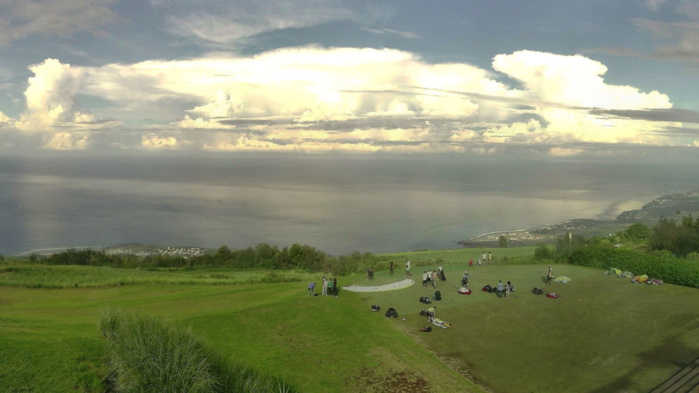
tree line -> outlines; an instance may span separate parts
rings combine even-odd
[[[355,272],[362,266],[375,264],[375,256],[370,253],[361,253],[356,251],[347,255],[333,256],[311,246],[298,244],[282,248],[259,242],[258,246],[233,250],[226,246],[222,246],[213,252],[190,257],[167,255],[152,255],[140,256],[128,254],[111,254],[100,250],[84,249],[72,249],[46,256],[41,256],[34,254],[29,257],[29,262],[56,265],[108,266],[118,268],[182,267],[186,268],[201,267],[222,267],[238,269],[299,269],[309,271],[321,271],[339,275],[343,275]]]
[[[552,259],[564,259],[577,249],[587,246],[612,246],[620,243],[627,242],[638,244],[638,250],[661,255],[665,255],[699,261],[699,219],[694,219],[691,214],[679,220],[662,217],[652,228],[643,223],[634,223],[625,230],[609,236],[597,236],[587,239],[582,236],[569,233],[558,238],[553,248],[543,243],[537,246],[534,256],[535,260]]]

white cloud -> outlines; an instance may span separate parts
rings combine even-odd
[[[15,125],[15,120],[11,118],[4,114],[5,113],[0,112],[0,128],[13,128]]]
[[[499,55],[494,58],[493,68],[522,82],[528,95],[536,107],[536,111],[547,123],[546,132],[578,141],[614,143],[618,142],[651,143],[658,139],[649,132],[659,130],[670,123],[659,123],[653,124],[641,120],[619,119],[607,117],[591,113],[590,109],[598,108],[609,109],[631,109],[672,108],[669,97],[656,91],[645,93],[631,86],[608,85],[602,77],[608,69],[603,64],[580,55],[568,56],[529,51],[521,51],[508,55]]]
[[[42,147],[53,150],[85,150],[88,146],[88,140],[86,135],[79,133],[75,133],[60,131],[50,136],[47,142]]]
[[[484,141],[492,143],[502,143],[510,141],[515,137],[522,136],[522,139],[532,141],[531,137],[532,133],[539,133],[543,130],[540,122],[534,119],[529,119],[527,123],[521,122],[515,122],[511,124],[489,129],[484,134]]]
[[[409,52],[387,49],[327,48],[305,47],[273,51],[250,57],[213,54],[200,58],[177,61],[149,61],[132,64],[109,64],[99,67],[76,67],[51,59],[30,68],[34,74],[26,91],[27,109],[16,125],[19,129],[57,134],[106,126],[99,119],[152,118],[157,114],[167,122],[149,130],[140,140],[139,148],[154,149],[203,148],[207,150],[241,150],[250,149],[296,151],[335,150],[377,151],[464,151],[466,144],[562,144],[566,142],[668,144],[675,143],[658,132],[669,125],[682,126],[668,121],[650,121],[609,115],[653,108],[671,108],[668,96],[655,91],[647,93],[630,86],[608,85],[603,78],[607,67],[586,57],[524,51],[494,57],[493,69],[521,82],[522,88],[513,88],[497,80],[498,74],[466,64],[431,64]],[[88,113],[75,105],[78,94],[114,103]],[[83,148],[91,136],[69,142],[64,134],[46,146]],[[488,147],[478,154],[491,154],[495,149]]]
[[[29,68],[35,75],[29,79],[29,85],[25,92],[26,104],[26,111],[21,117],[17,125],[21,129],[29,131],[51,131],[52,126],[75,121],[76,117],[83,118],[82,114],[73,112],[73,105],[77,94],[81,89],[81,85],[85,75],[85,70],[80,68],[74,68],[55,59],[47,59],[42,63]]]
[[[103,27],[116,21],[117,16],[109,7],[116,0],[24,0],[20,1],[6,0],[0,0],[0,7],[4,12],[0,14],[0,45],[7,44],[13,41],[34,35],[49,36],[56,35],[65,37],[80,32],[96,33],[101,31]]]
[[[161,137],[154,134],[142,136],[141,144],[145,149],[150,150],[175,150],[179,148],[178,141],[175,137],[171,136]]]
[[[571,156],[583,154],[587,151],[583,149],[570,148],[554,147],[549,150],[549,153],[554,156]]]
[[[494,69],[522,82],[529,92],[533,93],[540,99],[561,105],[594,108],[618,109],[659,108],[670,108],[671,104],[667,96],[656,91],[648,93],[642,93],[636,88],[629,86],[607,85],[602,77],[608,69],[601,63],[579,55],[568,56],[532,51],[519,51],[509,55],[496,55],[493,62]]]

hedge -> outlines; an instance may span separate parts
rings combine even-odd
[[[637,275],[646,274],[651,278],[658,278],[668,283],[691,287],[699,288],[699,263],[694,261],[645,253],[624,249],[618,249],[590,246],[576,249],[569,257],[569,262],[577,265],[603,268],[608,270],[612,267],[631,272]]]

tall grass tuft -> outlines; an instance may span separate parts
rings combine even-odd
[[[202,393],[255,392],[291,392],[290,388],[280,381],[258,375],[251,370],[239,365],[233,365],[224,357],[204,345],[202,340],[189,330],[183,330],[170,325],[161,320],[152,317],[127,314],[119,310],[108,310],[99,321],[99,327],[102,334],[110,343],[107,381],[113,391],[121,393],[176,392]]]

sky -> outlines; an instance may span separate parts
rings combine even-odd
[[[125,151],[351,153],[471,154],[498,155],[515,151],[550,156],[653,154],[653,150],[699,152],[699,2],[686,0],[557,0],[429,1],[245,0],[0,0],[0,151]]]

